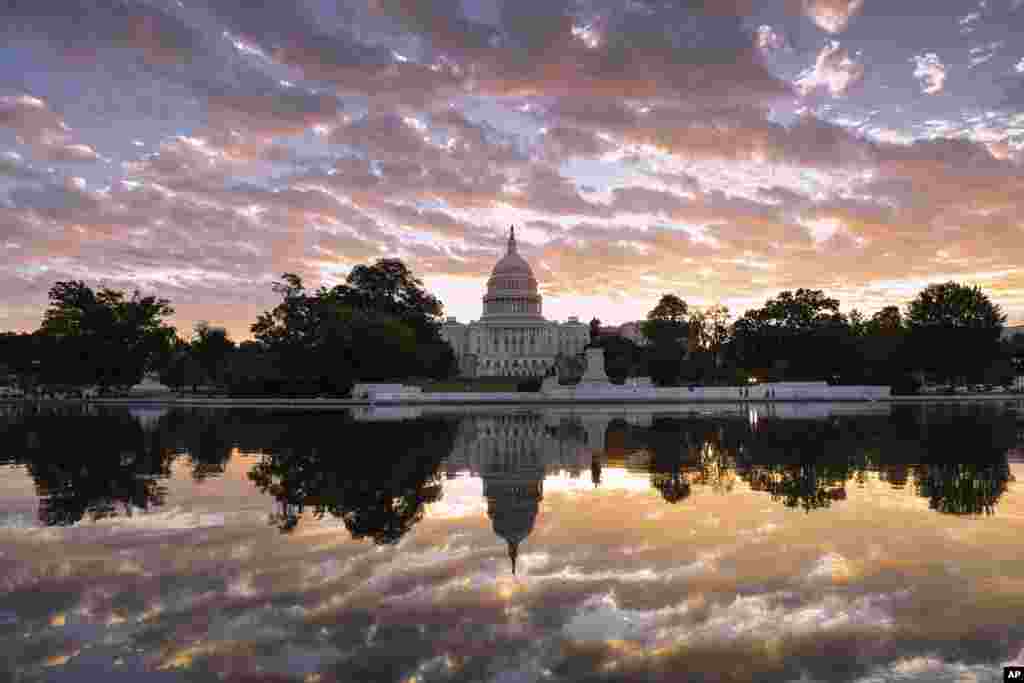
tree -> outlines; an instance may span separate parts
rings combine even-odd
[[[137,289],[129,300],[122,291],[105,288],[95,292],[81,281],[62,281],[55,284],[49,292],[50,303],[38,333],[53,342],[52,354],[45,363],[48,381],[97,384],[103,389],[112,386],[129,386],[140,381],[144,372],[155,368],[156,362],[173,342],[175,330],[163,320],[174,312],[168,300],[151,296],[142,296]]]
[[[710,351],[717,354],[727,342],[730,334],[728,322],[730,316],[728,308],[723,305],[718,304],[703,310],[695,310],[690,319],[690,324],[698,330],[700,348]]]
[[[0,340],[0,385],[12,384],[17,386],[24,391],[31,391],[38,379],[40,369],[36,364],[37,360],[41,364],[41,359],[45,352],[42,347],[44,341],[39,335],[24,333],[1,333]]]
[[[596,316],[589,322],[590,341],[590,345],[593,346],[601,336],[601,322]]]
[[[870,320],[865,323],[865,333],[869,335],[894,335],[903,333],[906,329],[904,322],[899,309],[897,306],[886,306],[872,316]]]
[[[453,350],[440,334],[440,318],[443,312],[443,304],[423,288],[423,283],[399,259],[381,259],[372,265],[358,265],[352,269],[344,284],[332,290],[339,302],[356,310],[379,316],[393,317],[414,331],[414,349],[404,373],[437,378],[449,377],[457,371],[457,360]]]
[[[851,366],[849,337],[851,333],[847,319],[839,311],[839,300],[828,297],[820,290],[798,289],[795,293],[783,290],[776,298],[768,299],[763,308],[748,310],[733,326],[734,345],[733,352],[742,367],[761,376],[767,376],[779,379],[820,379],[833,377]]]
[[[162,362],[159,377],[160,381],[167,386],[179,391],[186,385],[196,385],[202,381],[202,369],[193,354],[189,343],[181,338],[175,338],[171,351]]]
[[[666,294],[661,297],[658,304],[647,314],[647,319],[641,325],[641,332],[653,343],[666,340],[677,341],[686,339],[688,331],[688,304],[674,294]]]
[[[705,355],[698,364],[702,366],[711,366],[707,369],[712,374],[718,375],[723,361],[723,351],[730,339],[729,316],[728,308],[719,304],[703,310],[697,309],[690,316],[689,324],[696,349],[701,355]],[[708,374],[707,371],[700,374]]]
[[[436,323],[443,311],[443,306],[439,300],[423,288],[423,282],[418,278],[398,259],[381,259],[372,265],[356,265],[346,279],[346,284],[336,288],[339,300],[355,308],[393,315],[408,322],[413,321],[420,324]]]
[[[344,285],[309,293],[298,275],[285,273],[273,289],[283,297],[279,305],[261,315],[251,329],[257,340],[266,351],[276,354],[283,374],[297,391],[345,393],[355,380],[380,381],[417,376],[438,378],[450,376],[456,366],[454,351],[441,337],[438,319],[443,309],[439,301],[421,288],[421,284],[400,261],[384,259],[373,266],[356,266]]]
[[[222,381],[226,362],[229,355],[235,348],[235,344],[230,339],[225,329],[218,327],[211,327],[207,321],[199,321],[194,328],[194,334],[191,345],[191,352],[198,363],[207,381],[218,383]]]
[[[910,346],[921,368],[944,380],[955,379],[959,381],[980,381],[986,369],[1000,357],[999,341],[1006,318],[998,305],[993,304],[980,288],[963,285],[952,281],[940,284],[931,284],[919,293],[908,305],[907,324],[910,334]]]
[[[874,314],[861,325],[861,331],[856,340],[856,344],[861,367],[860,381],[873,384],[889,384],[895,393],[916,392],[916,382],[907,369],[907,330],[898,306],[886,306]]]
[[[847,318],[851,334],[856,337],[862,336],[866,331],[866,321],[863,314],[858,309],[853,308],[847,316]]]
[[[285,384],[277,389],[289,393],[315,393],[321,390],[346,391],[354,379],[352,361],[357,323],[357,313],[352,307],[341,302],[338,291],[323,288],[312,294],[307,292],[299,276],[285,272],[280,282],[273,285],[274,291],[282,296],[282,301],[273,310],[262,313],[250,329],[263,347],[277,359]],[[232,376],[238,376],[233,367]]]
[[[794,331],[809,331],[824,322],[835,320],[839,315],[839,300],[825,296],[822,291],[799,288],[795,294],[789,291],[783,291],[777,297],[767,300],[765,306],[756,312],[760,320]]]
[[[908,305],[907,322],[912,327],[942,327],[983,329],[991,334],[1001,332],[1006,319],[999,306],[992,303],[978,286],[970,287],[951,281],[940,284],[931,284],[923,290]]]
[[[648,371],[653,381],[660,385],[678,384],[682,373],[682,363],[687,351],[686,346],[689,334],[688,304],[674,294],[665,294],[647,315],[647,319],[641,325],[642,334],[652,343],[645,351]]]

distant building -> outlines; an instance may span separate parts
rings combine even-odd
[[[649,341],[643,334],[641,330],[642,321],[633,321],[622,324],[619,328],[619,335],[632,341],[638,345],[647,345]]]
[[[601,326],[600,331],[601,335],[610,336],[621,336],[641,346],[646,345],[650,342],[643,336],[640,327],[643,321],[631,321],[618,326]]]
[[[498,261],[488,281],[486,293],[483,298],[483,312],[481,320],[463,324],[451,317],[442,325],[441,335],[454,349],[461,375],[470,377],[481,376],[544,376],[554,365],[558,356],[575,356],[583,352],[590,339],[589,327],[572,316],[566,324],[549,321],[542,316],[542,297],[538,291],[538,284],[528,263],[518,252],[513,228],[510,232],[506,254]]]

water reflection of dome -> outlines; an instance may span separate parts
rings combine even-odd
[[[532,532],[543,496],[543,472],[529,469],[522,472],[507,472],[485,476],[484,481],[484,494],[488,504],[488,516],[492,522],[494,532],[507,543],[509,557],[512,563],[512,572],[516,574],[516,562],[519,546]]]
[[[577,476],[591,468],[591,454],[580,439],[559,439],[549,423],[551,418],[536,414],[473,416],[462,421],[453,452],[448,461],[449,476],[460,470],[466,470],[483,480],[483,490],[494,532],[506,542],[514,574],[520,544],[532,533],[543,495],[544,477],[562,472]]]
[[[137,420],[144,431],[151,431],[156,427],[160,419],[170,411],[165,407],[142,407],[137,406],[128,408],[128,413]]]

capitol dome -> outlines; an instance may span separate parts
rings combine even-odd
[[[518,252],[513,227],[511,227],[506,254],[496,264],[487,283],[487,292],[483,298],[484,308],[482,319],[511,317],[540,319],[542,315],[541,309],[542,298],[538,291],[538,284],[529,264]]]
[[[546,320],[542,313],[542,298],[532,268],[518,251],[513,227],[509,233],[506,253],[498,261],[487,281],[486,292],[482,297],[482,318],[463,325],[451,316],[441,327],[442,337],[451,344],[459,363],[460,373],[467,377],[486,376],[521,376],[542,377],[554,370],[559,356],[574,357],[582,353],[589,340],[589,328],[572,315],[565,324]]]
[[[516,247],[513,228],[513,232],[510,236],[509,241],[509,250],[504,257],[499,260],[492,271],[492,278],[499,276],[524,276],[535,282],[532,270],[527,261],[517,252]]]

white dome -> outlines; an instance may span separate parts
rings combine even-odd
[[[541,319],[541,307],[542,299],[538,291],[538,284],[528,262],[518,253],[513,227],[510,231],[507,252],[496,264],[488,281],[486,294],[483,299],[484,307],[483,318],[511,317],[522,318]]]
[[[505,275],[524,275],[533,278],[532,269],[526,260],[516,252],[510,252],[505,255],[495,266],[492,272],[492,276]]]

